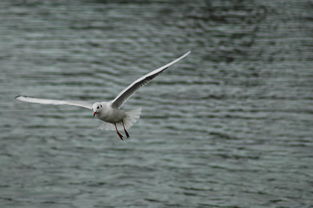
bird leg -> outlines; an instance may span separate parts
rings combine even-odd
[[[122,122],[122,123],[124,131],[127,137],[128,138],[129,138],[129,134],[126,129],[124,123],[123,119]]]
[[[116,132],[120,138],[122,141],[123,139],[123,135],[119,132],[117,128],[116,123],[114,123],[116,131]]]

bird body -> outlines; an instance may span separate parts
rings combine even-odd
[[[111,123],[118,123],[125,119],[126,115],[125,111],[122,110],[117,108],[112,108],[111,104],[107,102],[101,102],[101,106],[102,106],[98,112],[96,110],[98,109],[93,109],[94,112],[96,112],[95,115],[95,117],[103,121]]]
[[[136,80],[118,94],[115,99],[109,102],[99,102],[91,103],[82,101],[56,100],[48,99],[36,98],[25,96],[17,96],[16,99],[23,102],[37,103],[41,104],[62,105],[69,105],[81,107],[86,108],[93,111],[93,116],[96,118],[105,122],[105,129],[114,129],[119,137],[123,140],[123,135],[119,132],[118,127],[122,127],[127,137],[129,137],[129,133],[126,131],[139,119],[141,112],[141,108],[136,109],[129,111],[125,111],[120,108],[127,100],[130,97],[141,87],[149,82],[170,66],[174,64],[189,55],[190,51],[189,51],[178,58],[167,64],[143,76]]]

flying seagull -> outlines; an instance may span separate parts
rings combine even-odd
[[[118,94],[116,98],[108,102],[100,102],[90,103],[82,101],[60,100],[44,99],[25,96],[18,95],[16,99],[23,102],[37,103],[41,104],[62,105],[69,105],[81,107],[86,108],[93,111],[93,116],[105,122],[105,127],[115,130],[120,139],[123,140],[123,135],[118,131],[118,126],[122,127],[125,133],[127,138],[129,137],[128,129],[139,119],[141,112],[141,108],[136,109],[129,111],[125,111],[119,108],[127,101],[127,99],[131,96],[141,87],[149,82],[172,65],[176,63],[184,58],[191,53],[189,51],[184,54],[178,58],[167,64],[141,77],[132,83],[122,91]]]

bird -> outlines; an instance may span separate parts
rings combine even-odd
[[[104,123],[104,127],[108,129],[115,130],[118,137],[122,140],[124,140],[124,137],[120,131],[118,127],[123,128],[125,134],[128,139],[130,136],[127,130],[140,118],[141,112],[141,108],[139,108],[128,111],[121,109],[122,105],[140,88],[148,83],[164,71],[174,64],[178,62],[190,54],[190,50],[179,57],[163,66],[160,67],[148,73],[134,81],[123,90],[112,100],[107,102],[103,101],[93,103],[89,102],[81,101],[63,100],[47,99],[31,97],[29,96],[19,95],[15,97],[16,100],[24,102],[32,103],[56,105],[67,105],[80,107],[92,110],[93,117],[103,121]]]

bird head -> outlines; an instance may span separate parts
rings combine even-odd
[[[92,105],[93,115],[94,117],[101,112],[102,108],[103,107],[101,103],[97,102]]]

